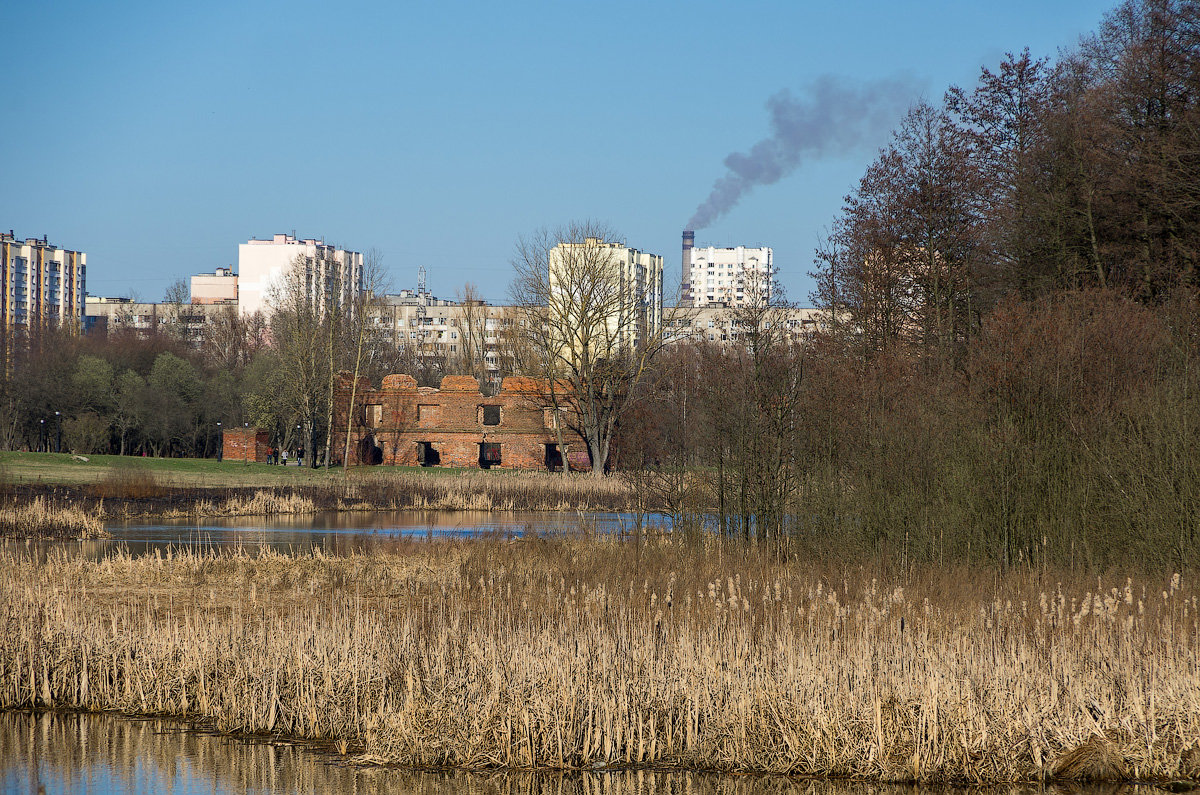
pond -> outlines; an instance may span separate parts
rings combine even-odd
[[[105,526],[113,538],[76,541],[54,541],[48,543],[94,559],[120,547],[135,555],[164,551],[169,547],[271,549],[281,552],[320,550],[337,555],[360,551],[384,551],[405,546],[413,541],[452,538],[518,537],[529,533],[546,534],[613,533],[630,532],[636,525],[635,516],[623,513],[577,512],[421,511],[419,510],[380,512],[324,512],[315,514],[167,520],[137,520],[108,522]],[[670,518],[660,515],[645,516],[643,527],[669,528]]]
[[[0,712],[0,793],[83,793],[87,795],[111,795],[117,793],[167,793],[171,795],[248,795],[260,793],[292,793],[439,795],[443,793],[590,795],[862,795],[922,795],[922,790],[913,787],[804,780],[779,776],[746,776],[683,772],[605,771],[582,773],[499,773],[429,772],[345,765],[339,756],[327,749],[267,739],[242,740],[195,730],[175,721],[134,719],[102,714]],[[988,790],[1006,795],[1039,791],[1031,788],[1012,787]],[[1072,790],[1081,793],[1113,793],[1116,788]],[[1122,792],[1136,793],[1139,788],[1123,786]],[[942,787],[938,793],[956,792]]]

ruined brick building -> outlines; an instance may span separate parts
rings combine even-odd
[[[556,415],[545,399],[541,382],[530,378],[506,377],[497,396],[484,396],[474,376],[446,376],[439,389],[417,386],[416,380],[410,375],[386,375],[379,388],[373,388],[367,378],[360,378],[354,399],[349,465],[372,464],[561,470],[563,458],[555,429]],[[352,383],[352,377],[343,374],[338,387],[335,417],[336,439],[343,439]],[[582,438],[564,426],[563,437],[572,469],[587,468],[586,446]],[[342,445],[335,443],[335,457],[340,459]]]

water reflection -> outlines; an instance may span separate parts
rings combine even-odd
[[[338,758],[311,748],[269,741],[245,741],[189,731],[178,723],[159,720],[137,720],[105,715],[0,713],[0,793],[155,793],[223,795],[261,793],[319,793],[369,795],[373,793],[513,795],[853,795],[919,795],[917,788],[799,780],[779,777],[629,771],[572,774],[415,772],[373,767],[348,767],[337,762]],[[988,790],[1003,795],[1031,791],[1024,787]],[[1096,795],[1115,792],[1117,788],[1087,790]]]
[[[154,793],[223,795],[269,793],[319,793],[369,795],[374,793],[514,795],[925,795],[930,791],[901,785],[876,785],[795,779],[781,776],[745,776],[679,772],[625,771],[559,774],[427,772],[343,765],[340,757],[309,747],[267,740],[247,741],[189,730],[178,722],[122,718],[111,715],[0,713],[0,793]],[[1062,790],[1063,795],[1150,795],[1154,788],[1131,786],[1092,786]],[[985,790],[996,795],[1019,795],[1048,791],[1027,787],[1001,787]],[[978,791],[938,788],[939,795]]]
[[[120,546],[137,555],[174,546],[225,548],[236,546],[291,552],[318,549],[334,554],[401,548],[418,539],[522,536],[528,533],[612,533],[632,530],[636,525],[633,515],[620,513],[457,511],[406,511],[384,512],[328,512],[300,515],[265,517],[261,516],[168,520],[137,520],[109,522],[106,526],[113,538],[49,543],[88,558],[97,558]],[[667,517],[653,515],[645,518],[643,526],[664,527],[670,522]]]

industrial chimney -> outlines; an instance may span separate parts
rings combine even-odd
[[[693,230],[684,230],[682,234],[682,267],[681,296],[684,304],[690,306],[694,305],[694,301],[690,282],[692,257],[692,250],[694,246],[695,234]]]

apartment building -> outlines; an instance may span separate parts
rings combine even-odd
[[[15,346],[33,329],[50,326],[66,328],[76,333],[81,329],[86,285],[86,253],[61,248],[48,242],[47,237],[19,240],[11,231],[0,234],[0,368],[7,373]]]
[[[573,292],[579,290],[582,282],[595,276],[580,275],[599,264],[608,272],[598,278],[611,280],[617,293],[599,300],[608,307],[607,328],[609,338],[615,340],[617,347],[636,347],[642,342],[654,337],[661,329],[663,304],[663,256],[637,250],[622,243],[588,237],[582,242],[560,242],[549,253],[549,277],[552,294],[564,282],[572,283],[566,289]],[[591,319],[584,316],[594,307],[575,307],[564,301],[561,320],[572,327],[589,324]]]
[[[770,300],[775,273],[773,251],[770,247],[749,247],[745,246],[723,247],[692,247],[685,232],[684,245],[684,303],[694,307],[740,307],[750,303]]]
[[[190,280],[190,303],[195,304],[224,304],[237,303],[239,298],[238,285],[238,277],[230,267],[216,269],[212,274],[201,274],[193,275]]]
[[[438,298],[420,291],[403,290],[398,294],[385,296],[371,308],[371,324],[380,340],[387,340],[397,348],[412,348],[420,355],[442,358],[446,360],[471,359],[482,361],[485,371],[496,373],[504,366],[507,353],[505,344],[515,313],[511,307],[495,306],[480,302],[462,303]]]
[[[43,323],[50,323],[78,328],[83,316],[87,254],[62,248],[48,242],[46,238],[18,240],[10,230],[0,234],[0,294],[3,300],[0,306],[0,319],[5,329],[12,331]]]
[[[690,341],[729,346],[744,344],[746,330],[735,311],[724,307],[713,306],[698,308],[684,306],[668,308],[665,313],[664,339],[669,343],[678,343]],[[821,310],[814,308],[789,308],[772,309],[766,322],[779,324],[787,338],[798,343],[808,340],[822,327],[824,315]]]
[[[237,283],[239,312],[244,316],[259,312],[269,314],[273,292],[282,288],[285,276],[296,264],[303,268],[301,275],[308,300],[323,311],[334,306],[350,306],[363,291],[363,258],[361,253],[338,248],[315,239],[300,239],[288,234],[276,234],[269,240],[254,239],[239,245]]]
[[[138,302],[129,298],[86,296],[83,328],[85,334],[102,336],[121,329],[137,332],[139,336],[148,336],[158,333],[168,334],[198,347],[203,341],[207,325],[222,313],[236,311],[236,301],[223,303],[180,304]]]

